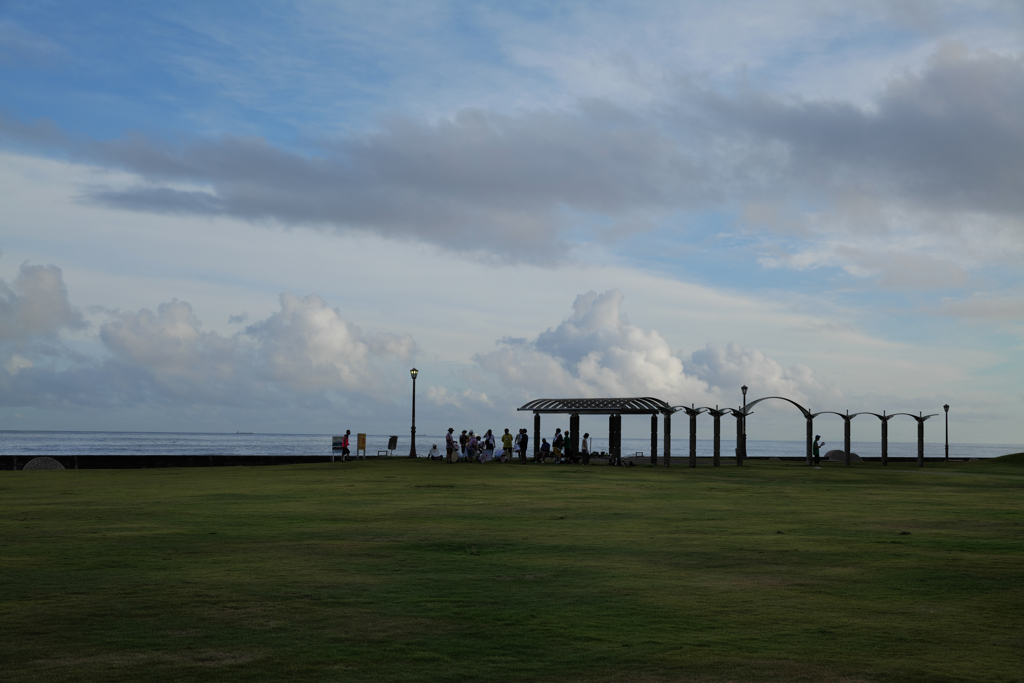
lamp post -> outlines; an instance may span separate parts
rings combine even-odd
[[[748,388],[745,384],[741,388],[743,399],[743,407],[742,430],[742,442],[741,455],[744,460],[747,456],[747,451],[746,447],[747,443],[747,436],[745,427],[746,415],[746,397]]]
[[[948,461],[949,459],[949,451],[948,428],[948,419],[949,405],[945,404],[943,407],[945,412],[945,460]]]
[[[419,371],[414,367],[409,371],[413,381],[412,400],[412,412],[411,435],[411,445],[409,457],[413,458],[417,457],[415,440],[416,436],[415,417],[415,395],[416,379]]]

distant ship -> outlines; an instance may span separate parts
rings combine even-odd
[[[237,431],[236,434],[243,435],[248,435],[255,434],[252,432],[245,432]]]

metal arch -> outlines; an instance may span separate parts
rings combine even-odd
[[[765,400],[774,399],[782,400],[790,403],[796,407],[801,411],[805,418],[812,416],[809,410],[792,400],[784,397],[774,396],[768,396],[756,400],[746,404],[745,410],[748,415],[750,414],[750,408],[759,403]]]
[[[537,399],[529,402],[518,409],[518,411],[531,411],[537,413],[616,414],[668,414],[672,412],[671,407],[665,402],[659,399],[651,397],[630,397],[626,398],[579,398],[557,399]]]
[[[673,412],[685,411],[687,415],[699,415],[704,412],[709,412],[712,410],[710,408],[704,407],[699,408],[683,406],[673,406],[669,409]]]
[[[700,410],[706,411],[709,415],[721,417],[730,414],[734,415],[740,412],[735,409],[727,407],[725,408],[718,408],[704,407]]]
[[[886,422],[897,414],[887,414],[879,415],[879,414],[867,411],[864,411],[850,416],[853,417],[859,415],[865,414],[874,416],[878,418],[884,422]]]
[[[903,415],[911,417],[919,422],[923,422],[930,418],[939,414],[932,414],[925,416],[914,415],[910,413],[894,413],[889,416],[892,417],[899,415]]]
[[[814,418],[821,415],[830,414],[836,415],[842,418],[847,419],[851,419],[857,415],[863,413],[859,413],[851,415],[834,411],[822,411],[818,413],[811,414],[810,417]]]

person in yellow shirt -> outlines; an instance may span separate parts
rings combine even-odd
[[[506,427],[504,435],[502,433],[502,462],[506,463],[512,460],[512,435]]]

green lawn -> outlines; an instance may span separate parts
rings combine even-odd
[[[0,681],[406,681],[519,680],[640,681],[1024,681],[1024,464],[1021,457],[989,462],[891,466],[826,464],[819,471],[786,461],[686,468],[526,465],[455,465],[399,460],[273,467],[141,470],[0,472],[0,625]]]

